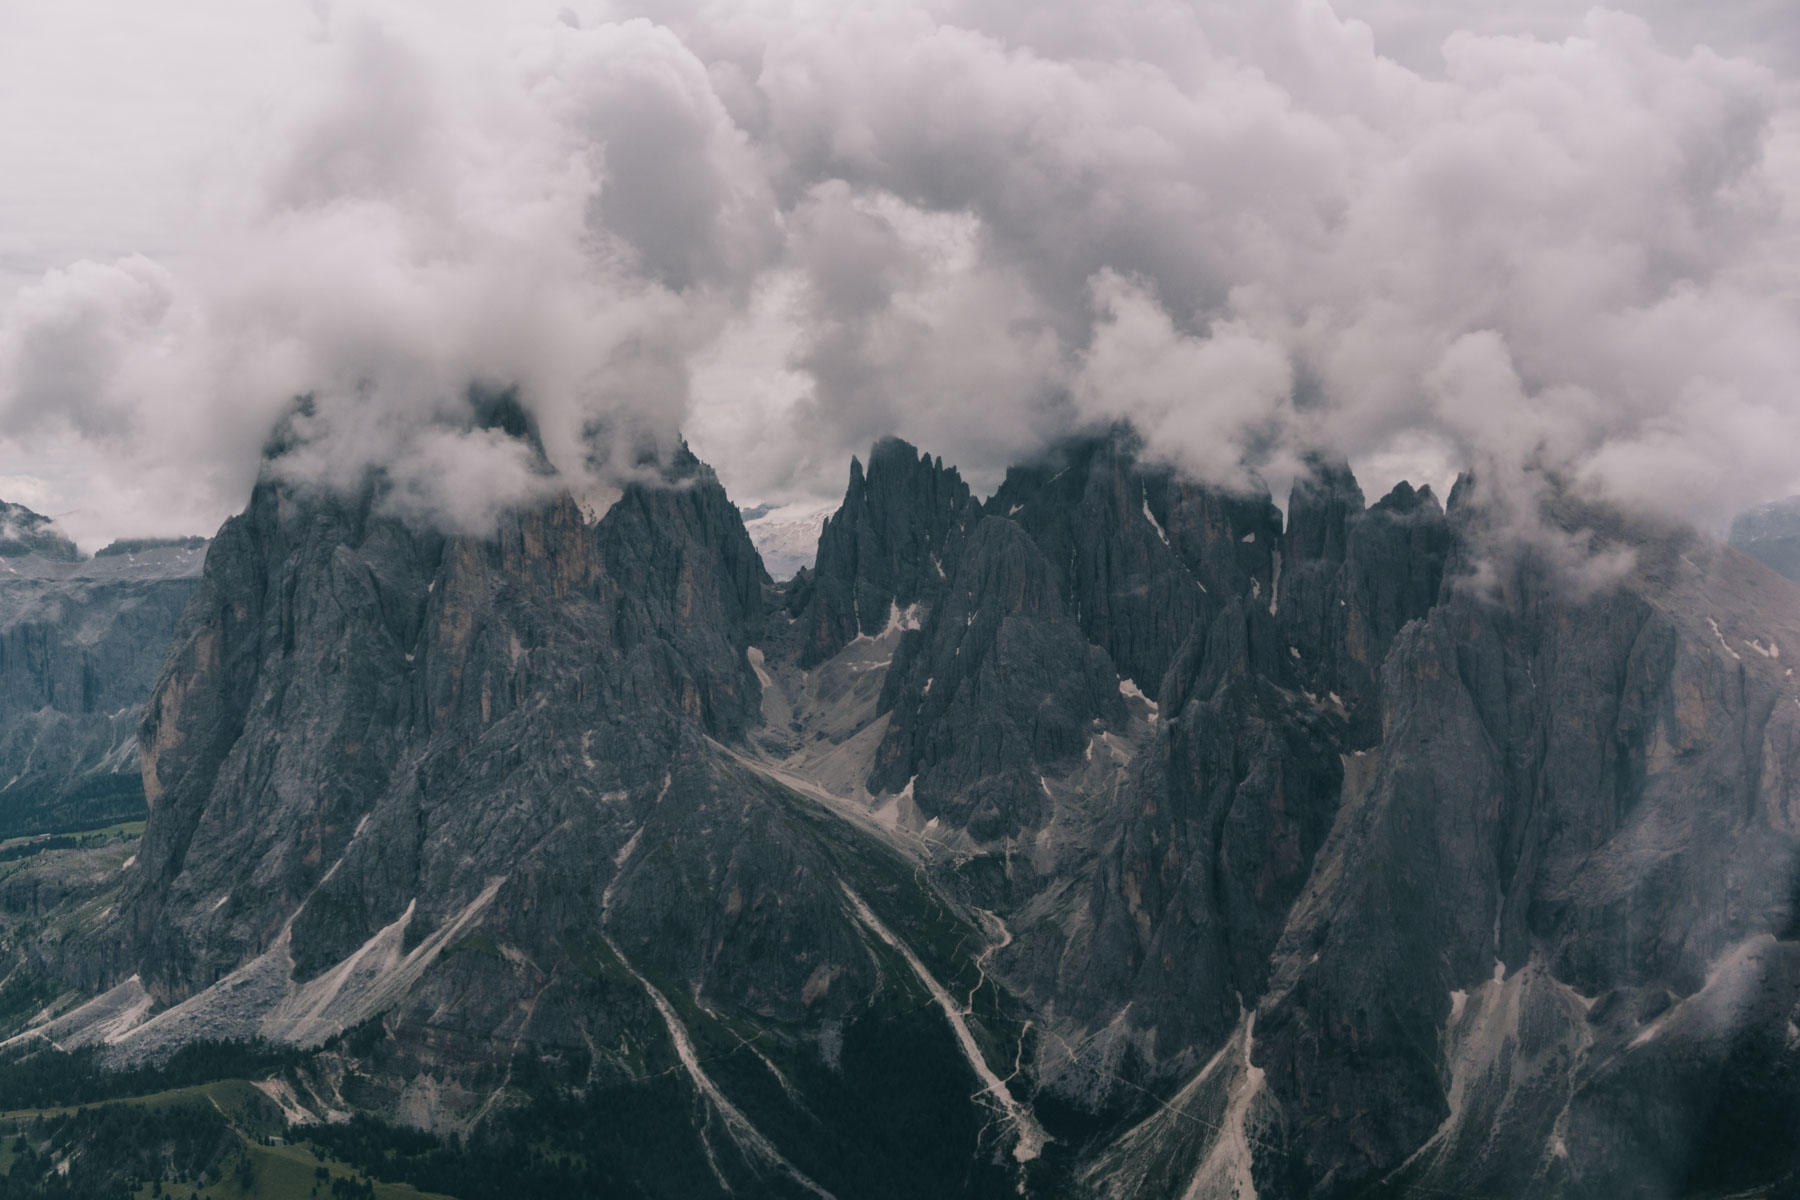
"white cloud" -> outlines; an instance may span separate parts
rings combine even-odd
[[[1221,0],[1046,6],[999,0],[847,7],[784,2],[549,8],[379,0],[276,7],[258,20],[221,11],[241,54],[176,22],[166,34],[124,5],[90,37],[44,0],[28,0],[3,16],[0,99],[36,98],[53,120],[0,137],[1,213],[43,236],[0,241],[0,268],[22,280],[0,319],[0,472],[39,478],[82,539],[208,526],[240,503],[263,433],[295,393],[315,397],[317,446],[289,466],[322,479],[388,467],[401,505],[469,526],[542,484],[535,465],[469,427],[468,385],[517,389],[559,471],[600,487],[683,428],[744,501],[835,492],[847,454],[892,431],[962,464],[978,482],[1083,420],[1131,416],[1170,460],[1220,484],[1285,475],[1302,450],[1323,446],[1388,472],[1478,463],[1495,487],[1534,462],[1616,497],[1713,521],[1798,482],[1786,450],[1800,434],[1800,107],[1774,65],[1800,63],[1781,11],[1746,0],[1707,20],[1663,0],[1577,14],[1564,5]],[[117,102],[116,127],[57,80],[57,64]],[[432,480],[446,468],[485,482],[486,499],[439,494]],[[97,185],[77,209],[58,207],[82,172]],[[164,120],[162,134],[135,118],[131,95]]]

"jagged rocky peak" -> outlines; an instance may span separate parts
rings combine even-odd
[[[1343,563],[1347,548],[1347,526],[1353,517],[1361,514],[1365,506],[1363,493],[1347,462],[1332,460],[1316,453],[1306,457],[1304,471],[1295,478],[1290,492],[1285,540],[1289,568],[1312,562]]]
[[[1023,524],[1058,571],[1061,587],[1088,638],[1105,648],[1122,673],[1154,696],[1176,652],[1199,620],[1207,621],[1235,597],[1267,606],[1273,596],[1275,559],[1281,534],[1279,514],[1266,494],[1238,495],[1187,480],[1175,468],[1143,460],[1141,439],[1129,427],[1117,426],[1068,440],[1036,463],[1010,469],[985,511]]]
[[[446,919],[514,869],[529,844],[604,795],[655,794],[686,738],[738,739],[759,710],[759,687],[745,655],[751,629],[760,627],[767,579],[737,513],[711,471],[678,445],[650,480],[638,479],[596,521],[565,491],[499,517],[489,536],[451,535],[385,509],[379,474],[348,493],[285,480],[272,463],[245,510],[222,527],[142,727],[144,780],[154,808],[128,888],[128,942],[147,983],[172,999],[190,994],[280,939],[301,977],[338,960],[409,909],[422,924]],[[625,838],[600,805],[593,836]]]
[[[814,571],[791,601],[806,629],[801,664],[808,667],[826,659],[861,634],[878,635],[897,617],[916,605],[929,607],[945,586],[964,537],[979,515],[979,507],[957,471],[900,439],[887,436],[873,445],[867,470],[854,458],[842,507],[822,527]]]
[[[1373,669],[1381,663],[1392,640],[1407,623],[1424,615],[1439,601],[1442,582],[1450,560],[1452,538],[1446,513],[1428,486],[1415,489],[1403,480],[1351,524],[1349,558],[1356,566],[1348,610],[1361,625],[1353,625],[1349,634],[1350,652]]]
[[[862,1120],[897,1089],[900,1107],[931,1110],[885,1063],[929,1064],[923,1075],[950,1108],[967,1102],[966,1072],[982,1056],[934,969],[959,990],[971,983],[953,948],[982,934],[974,919],[935,894],[913,857],[769,774],[742,733],[762,707],[748,637],[764,629],[766,579],[737,514],[708,470],[679,450],[656,480],[632,483],[597,521],[564,495],[501,517],[490,536],[449,535],[382,511],[379,480],[351,495],[294,486],[271,474],[221,533],[144,726],[147,773],[159,795],[84,982],[112,988],[49,1033],[77,1045],[104,1037],[113,1058],[152,1059],[192,1040],[259,1036],[308,1048],[380,1018],[381,1063],[358,1062],[357,1106],[443,1128],[505,1112],[522,1098],[512,1062],[582,1063],[569,1087],[632,1097],[648,1073],[679,1090],[678,1104],[612,1113],[607,1120],[718,1164],[701,1178],[739,1194],[823,1194],[817,1186],[770,1190],[769,1178],[853,1177],[847,1144],[886,1154]],[[933,1153],[960,1179],[986,1166],[1010,1128],[1033,1155],[1035,1120],[1008,1097],[1015,1114],[997,1134],[974,1103]],[[712,1043],[758,1027],[755,1057],[719,1064]],[[763,1095],[738,1072],[766,1067],[777,1091]],[[922,1183],[897,1194],[945,1194]]]
[[[1127,718],[1117,674],[1103,649],[1088,643],[1067,608],[1054,567],[1030,536],[1017,524],[991,515],[981,520],[969,537],[950,585],[921,632],[906,636],[890,670],[882,706],[892,716],[869,783],[872,791],[898,792],[909,785],[920,813],[966,832],[976,843],[993,843],[1046,824],[1052,803],[1042,772],[1062,773],[1084,756],[1098,719],[1123,727]]]
[[[1440,600],[1454,542],[1450,520],[1428,486],[1415,489],[1404,480],[1366,509],[1362,493],[1347,465],[1315,457],[1292,487],[1278,600],[1281,632],[1290,649],[1290,670],[1316,694],[1336,697],[1356,728],[1355,743],[1366,744],[1374,735],[1376,678],[1393,638],[1409,622],[1425,616]]]

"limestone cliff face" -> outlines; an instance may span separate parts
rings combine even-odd
[[[172,631],[196,585],[207,547],[203,539],[118,543],[85,560],[49,520],[18,505],[0,504],[0,836],[91,827],[142,815],[135,727],[161,670]]]

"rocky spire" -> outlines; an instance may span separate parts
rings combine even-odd
[[[980,511],[957,471],[897,438],[887,437],[872,446],[867,471],[853,458],[844,503],[821,530],[816,564],[799,609],[806,635],[801,663],[807,667],[831,656],[859,634],[878,635],[895,615],[917,604],[928,608],[943,591],[965,535]]]

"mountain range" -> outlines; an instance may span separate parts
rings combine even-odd
[[[1403,484],[1370,503],[1343,463],[1314,459],[1286,502],[1187,481],[1127,428],[1108,428],[1015,467],[984,501],[941,459],[889,438],[855,462],[810,566],[775,584],[716,475],[681,445],[654,457],[601,515],[564,493],[502,517],[490,537],[445,534],[392,507],[379,473],[348,494],[296,481],[276,440],[248,506],[206,545],[136,546],[85,561],[9,507],[0,759],[43,808],[112,788],[135,758],[148,811],[142,834],[43,852],[0,869],[0,942],[19,962],[0,998],[13,1070],[72,1056],[120,1079],[162,1069],[203,1047],[254,1047],[271,1065],[245,1074],[287,1131],[418,1131],[436,1154],[511,1155],[565,1195],[923,1197],[1725,1196],[1800,1188],[1800,681],[1800,590],[1748,555],[1701,534],[1555,494],[1541,518],[1615,568],[1591,578],[1498,527],[1503,508],[1467,474],[1446,498]]]

